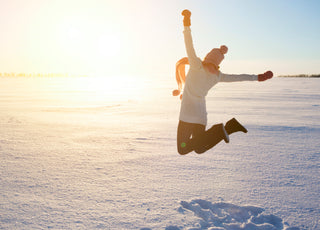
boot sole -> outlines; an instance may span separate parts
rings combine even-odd
[[[222,130],[224,135],[223,138],[226,143],[230,143],[228,142],[230,141],[229,136],[226,130],[225,129],[223,123],[222,125]]]

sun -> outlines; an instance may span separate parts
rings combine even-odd
[[[115,34],[104,34],[99,37],[96,45],[97,55],[98,53],[100,57],[105,58],[119,58],[119,56],[121,52],[121,44],[120,37]]]
[[[67,31],[67,34],[66,35],[68,40],[73,41],[77,41],[81,39],[82,35],[80,29],[75,27],[69,27]]]
[[[87,54],[93,57],[97,56],[97,58],[114,58],[121,54],[121,36],[115,32],[111,31],[109,32],[99,31],[98,28],[92,28],[88,29],[80,26],[70,25],[62,34],[62,44],[64,49],[73,53],[78,56],[79,51],[87,51]]]
[[[92,73],[108,73],[117,71],[123,58],[125,48],[123,40],[126,38],[119,28],[118,28],[106,21],[90,21],[90,19],[82,17],[69,17],[71,18],[66,18],[59,24],[57,32],[58,41],[58,45],[57,49],[60,50],[61,57],[66,60],[65,65],[69,69],[79,73],[89,75]]]

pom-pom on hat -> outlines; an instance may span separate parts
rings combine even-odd
[[[223,45],[219,48],[215,48],[210,51],[206,56],[204,60],[205,63],[209,63],[215,65],[218,69],[220,64],[224,58],[224,54],[226,54],[228,50],[227,46]]]

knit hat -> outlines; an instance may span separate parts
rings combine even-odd
[[[224,58],[224,54],[226,54],[228,50],[227,46],[223,45],[219,48],[215,48],[210,51],[206,56],[204,60],[204,63],[207,63],[214,64],[218,69],[220,64]]]

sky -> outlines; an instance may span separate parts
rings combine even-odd
[[[221,66],[221,71],[227,73],[261,73],[271,69],[275,75],[310,74],[320,74],[320,1],[316,0],[176,0],[29,0],[0,0],[0,72],[51,73],[61,73],[93,75],[118,75],[168,77],[174,77],[176,61],[186,55],[183,38],[182,9],[188,9],[192,12],[191,24],[194,46],[197,54],[201,59],[213,48],[227,45],[229,49]]]

